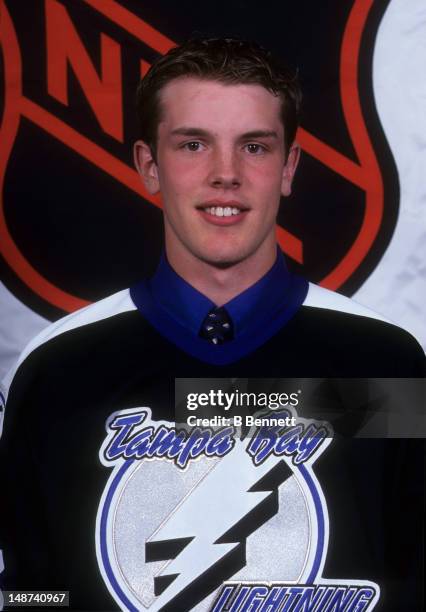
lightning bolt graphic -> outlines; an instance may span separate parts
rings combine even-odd
[[[261,466],[255,466],[245,449],[245,443],[238,441],[234,449],[214,466],[148,540],[146,544],[146,561],[172,560],[160,570],[154,580],[156,599],[153,610],[189,610],[221,584],[245,566],[245,552],[246,538],[278,512],[278,487],[293,473],[280,457],[272,455]]]

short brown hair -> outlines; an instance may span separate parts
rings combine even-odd
[[[301,99],[301,92],[296,73],[292,72],[268,51],[256,43],[232,38],[194,38],[181,45],[173,48],[153,64],[140,83],[137,92],[137,107],[140,124],[140,138],[149,145],[155,159],[158,127],[161,120],[161,112],[159,96],[160,90],[173,79],[181,77],[194,77],[207,80],[213,80],[229,84],[259,84],[281,99],[281,118],[283,123],[286,154],[294,140],[298,124]]]

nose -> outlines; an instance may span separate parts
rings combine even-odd
[[[226,151],[222,150],[216,152],[212,160],[212,165],[209,179],[212,187],[225,189],[234,189],[241,185],[241,170],[238,158],[234,151]]]

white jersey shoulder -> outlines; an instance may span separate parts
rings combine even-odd
[[[330,290],[321,287],[310,282],[308,293],[303,304],[305,306],[321,308],[376,319],[392,325],[398,326],[397,324],[372,310],[358,303],[352,299]]]
[[[8,390],[15,374],[21,363],[38,347],[61,334],[98,321],[103,320],[128,311],[137,310],[130,296],[129,290],[125,289],[70,314],[58,320],[44,329],[29,342],[22,352],[17,362],[8,373],[2,382],[3,395],[7,396]]]

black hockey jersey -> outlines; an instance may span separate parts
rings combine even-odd
[[[303,403],[280,405],[273,417],[287,419],[285,426],[263,421],[242,433],[224,419],[217,428],[198,424],[184,431],[175,426],[175,380],[200,379],[208,386],[238,389],[238,381],[244,381],[244,390],[256,393],[298,392],[300,379],[413,378],[424,376],[424,353],[409,334],[336,294],[311,286],[305,302],[276,334],[257,349],[229,364],[213,365],[181,349],[145,318],[126,290],[72,315],[47,328],[27,349],[6,385],[9,389],[1,448],[2,508],[0,539],[5,568],[1,579],[4,589],[69,590],[71,610],[257,610],[265,612],[345,611],[420,612],[423,608],[424,447],[420,439],[353,438],[366,416],[358,403],[341,428],[342,405],[327,393],[335,418],[329,429],[321,412]]]

